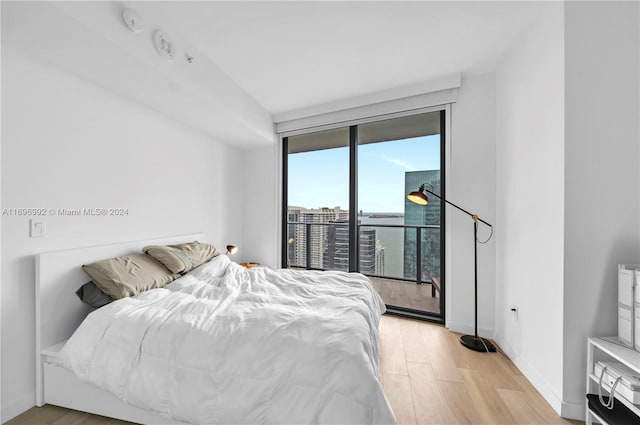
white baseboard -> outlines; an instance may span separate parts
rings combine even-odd
[[[585,403],[571,403],[563,402],[562,404],[560,417],[561,416],[564,418],[577,420],[582,421],[586,421],[586,407]]]
[[[529,363],[522,359],[522,357],[516,355],[512,360],[516,366],[531,383],[542,396],[551,406],[558,415],[561,415],[562,405],[563,404],[562,400],[551,386],[546,381],[546,380],[539,375],[535,368],[531,367]]]
[[[446,328],[454,332],[460,333],[468,335],[475,335],[475,330],[474,326],[457,323],[450,321],[446,321]],[[485,328],[478,328],[478,336],[485,338],[493,338],[493,331],[489,329]]]
[[[515,356],[515,352],[511,346],[511,345],[506,342],[500,335],[494,335],[494,340],[498,345],[504,354],[513,362],[513,360]]]
[[[4,423],[10,420],[23,413],[31,408],[35,406],[35,393],[31,393],[31,394],[20,399],[16,401],[10,402],[7,406],[3,406],[0,412],[0,423]]]
[[[515,356],[514,363],[522,372],[542,396],[551,406],[556,412],[560,416],[564,418],[585,421],[585,403],[568,403],[562,400],[549,384],[538,374],[536,370],[520,357]]]
[[[542,396],[561,417],[574,420],[585,421],[585,404],[581,403],[568,403],[561,400],[560,398],[539,374],[525,361],[517,357],[512,347],[499,335],[495,335],[495,340],[507,357],[509,357],[516,366],[531,383]]]

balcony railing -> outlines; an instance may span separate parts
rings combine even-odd
[[[371,277],[399,280],[418,283],[431,283],[432,277],[439,277],[441,258],[440,225],[363,224],[358,224],[359,249],[358,254],[358,265],[355,269]],[[340,222],[316,223],[289,221],[288,226],[288,252],[287,265],[292,268],[302,268],[310,270],[349,270],[349,240],[348,223]],[[378,234],[385,231],[386,235]]]

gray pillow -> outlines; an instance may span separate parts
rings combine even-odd
[[[76,292],[77,295],[83,303],[85,303],[95,308],[101,307],[114,301],[111,297],[99,288],[93,281],[89,281],[81,286]]]
[[[114,299],[118,299],[135,295],[140,292],[155,288],[160,288],[176,279],[179,275],[172,273],[151,256],[144,254],[133,254],[127,256],[112,258],[81,266],[83,270],[87,273],[99,288]]]
[[[210,244],[195,241],[176,245],[161,246],[157,245],[147,246],[142,249],[144,253],[152,256],[173,273],[179,273],[183,274],[188,272],[210,260],[214,257],[222,254],[216,247]]]

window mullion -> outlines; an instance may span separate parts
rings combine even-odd
[[[289,236],[288,211],[288,137],[283,137],[282,141],[282,216],[281,223],[283,236],[281,246],[281,268],[289,268],[289,247],[287,241]]]
[[[349,128],[350,158],[350,175],[349,194],[349,272],[355,272],[359,271],[359,239],[357,205],[358,183],[357,178],[358,172],[357,168],[358,160],[357,156],[358,138],[358,127],[352,124]]]

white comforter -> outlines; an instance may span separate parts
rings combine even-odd
[[[227,256],[220,256],[167,286],[114,302],[91,313],[76,331],[60,353],[59,363],[77,374],[80,378],[114,394],[129,404],[155,411],[178,420],[200,424],[259,423],[263,424],[288,423],[302,424],[323,423],[360,424],[395,423],[394,415],[381,387],[378,359],[378,322],[386,307],[365,276],[353,273],[292,271],[263,268],[246,269],[230,261]]]

